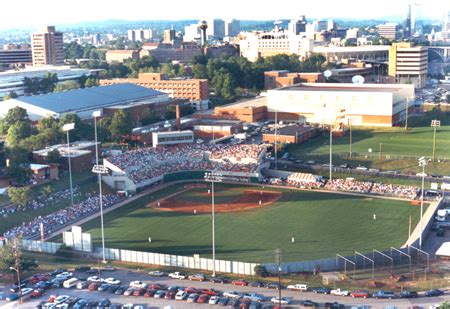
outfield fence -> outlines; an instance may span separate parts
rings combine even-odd
[[[24,250],[28,251],[39,252],[55,254],[58,250],[62,245],[61,243],[47,242],[43,241],[31,240],[27,240],[23,239],[22,242],[22,246]]]

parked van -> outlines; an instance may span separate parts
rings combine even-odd
[[[74,287],[78,284],[79,280],[80,279],[74,278],[70,278],[72,279],[69,279],[65,281],[64,280],[63,287],[68,289]]]

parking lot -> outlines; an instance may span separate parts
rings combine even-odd
[[[50,295],[66,295],[89,300],[99,301],[108,297],[112,304],[118,304],[122,305],[127,304],[140,305],[144,308],[163,308],[170,305],[174,308],[197,308],[211,305],[166,299],[157,299],[150,297],[116,295],[112,293],[103,291],[90,291],[86,289],[79,290],[75,288],[68,289],[64,288],[53,288],[48,290],[40,297],[34,299],[26,298],[24,304],[21,305],[17,300],[9,302],[5,300],[0,300],[0,308],[34,308],[43,301],[47,301]],[[113,277],[121,281],[121,284],[127,285],[132,281],[141,281],[147,284],[159,283],[166,286],[176,286],[179,288],[191,287],[199,289],[208,289],[213,288],[221,292],[231,291],[235,291],[239,293],[255,293],[262,294],[264,298],[263,304],[268,304],[265,306],[260,306],[256,308],[273,308],[269,305],[272,297],[278,296],[277,290],[256,287],[244,286],[238,286],[230,284],[212,283],[208,281],[202,282],[174,279],[167,277],[152,277],[146,273],[133,271],[121,270],[100,273],[100,277],[104,278]],[[366,305],[372,308],[384,308],[388,306],[394,306],[398,308],[406,308],[412,305],[417,305],[427,309],[430,305],[439,304],[446,300],[450,300],[450,294],[446,294],[436,297],[421,297],[412,300],[408,299],[397,299],[387,300],[369,298],[367,299],[359,299],[350,297],[316,294],[312,292],[306,292],[290,291],[282,289],[282,297],[288,298],[294,307],[300,307],[303,301],[310,300],[323,307],[325,303],[330,303],[337,302],[349,308],[355,305]],[[90,276],[84,272],[76,272],[73,275],[79,278],[86,278]],[[10,294],[8,285],[1,289],[4,296]],[[235,307],[239,309],[239,305]]]

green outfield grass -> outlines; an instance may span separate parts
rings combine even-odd
[[[447,162],[430,164],[427,168],[429,172],[443,175],[450,174],[450,113],[436,115],[429,113],[423,116],[414,117],[410,119],[410,127],[407,132],[402,128],[379,128],[375,129],[353,128],[352,139],[352,151],[354,155],[353,160],[348,159],[350,135],[348,131],[345,136],[333,138],[333,160],[335,164],[349,163],[354,166],[363,165],[369,167],[380,168],[384,170],[419,171],[416,157],[432,157],[433,137],[433,128],[429,127],[432,119],[436,118],[441,120],[441,127],[437,128],[436,143],[436,158],[447,158]],[[313,160],[320,163],[329,163],[329,135],[325,134],[300,145],[289,145],[287,151],[292,155],[304,160]],[[386,155],[404,156],[404,158],[392,157],[386,157]],[[379,159],[380,145],[382,157]],[[373,153],[368,153],[371,148]]]
[[[417,224],[420,209],[403,201],[362,197],[329,193],[310,192],[282,189],[283,195],[274,205],[265,208],[233,213],[216,214],[216,257],[222,259],[257,262],[273,262],[274,249],[282,247],[284,261],[296,261],[332,257],[337,253],[344,255],[353,254],[355,250],[362,252],[370,252],[374,249],[382,250],[400,246],[407,240],[409,215],[412,214],[413,224]],[[149,202],[157,200],[180,190],[180,186],[173,186],[161,192],[152,193],[106,215],[105,220],[106,247],[185,255],[199,254],[204,257],[211,257],[211,214],[187,214],[160,211],[143,207]],[[216,186],[219,200],[228,200],[233,194],[237,196],[249,187],[220,184]],[[100,243],[100,219],[95,219],[83,225],[83,230],[92,234],[93,240],[98,247]],[[205,189],[182,193],[176,199],[205,202]],[[295,237],[295,243],[291,243],[291,237]],[[148,237],[152,237],[152,243],[148,242]],[[376,221],[372,218],[376,213]]]

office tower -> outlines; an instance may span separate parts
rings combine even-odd
[[[220,19],[213,19],[207,21],[208,27],[206,33],[209,36],[214,38],[215,39],[222,40],[225,35],[225,24],[224,20]]]
[[[232,37],[236,36],[239,34],[240,30],[240,21],[238,20],[232,19],[230,20],[226,20],[225,23],[225,27],[224,32],[225,30],[225,36]]]
[[[306,32],[306,20],[304,15],[302,15],[298,18],[300,19],[292,19],[288,25],[288,33],[293,35],[297,35],[302,32]]]
[[[62,32],[56,32],[55,27],[53,26],[48,26],[39,31],[32,34],[32,52],[33,66],[58,65],[64,64],[63,36]]]

